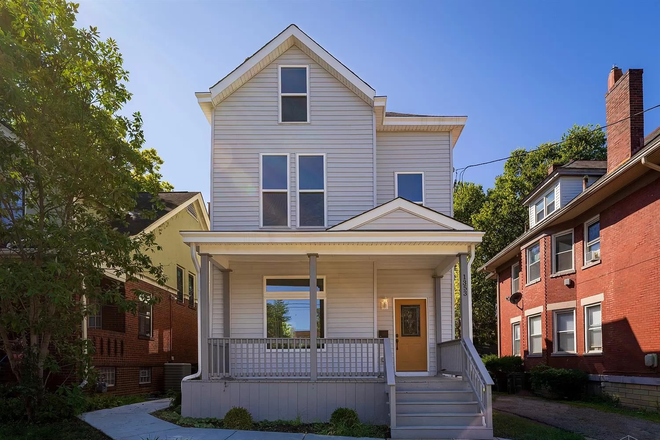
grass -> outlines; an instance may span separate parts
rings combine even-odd
[[[286,421],[279,420],[275,421],[265,421],[255,422],[251,429],[255,431],[270,432],[305,433],[324,435],[338,435],[356,437],[389,438],[389,427],[386,425],[375,425],[362,423],[357,426],[352,427],[334,426],[329,423],[303,423],[299,420],[291,421]],[[152,413],[152,415],[161,419],[184,427],[205,428],[224,428],[222,419],[212,418],[190,418],[182,417],[177,409],[169,408]]]
[[[590,408],[601,411],[611,413],[637,418],[657,423],[660,423],[660,411],[655,411],[649,410],[628,408],[619,406],[618,402],[606,399],[592,399],[594,400],[570,401],[562,402],[576,407]]]
[[[0,439],[42,440],[110,440],[110,438],[81,420],[73,418],[58,423],[38,425],[33,425],[24,423],[20,424],[0,425]]]
[[[85,412],[111,408],[137,403],[143,402],[147,400],[147,395],[117,396],[109,394],[94,394],[86,398]]]
[[[513,440],[536,440],[540,439],[547,440],[585,440],[582,435],[546,425],[534,421],[510,414],[494,411],[493,414],[494,436],[501,437]]]

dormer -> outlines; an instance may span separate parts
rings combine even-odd
[[[549,166],[548,175],[522,202],[529,210],[529,223],[531,229],[567,204],[607,172],[607,161],[575,160],[561,166],[555,165]]]

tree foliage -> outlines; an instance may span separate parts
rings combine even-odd
[[[4,247],[0,259],[0,350],[7,353],[14,375],[26,392],[28,413],[34,412],[50,372],[74,372],[86,364],[85,343],[78,338],[83,318],[91,310],[84,305],[83,296],[91,303],[113,303],[125,310],[136,310],[136,297],[125,297],[119,288],[103,288],[106,269],[130,280],[143,273],[163,282],[162,268],[152,265],[149,253],[157,247],[152,234],[130,237],[116,228],[134,207],[138,192],[147,191],[153,194],[172,187],[162,182],[159,167],[162,162],[155,151],[143,148],[144,140],[141,115],[124,116],[120,112],[131,96],[126,87],[128,72],[122,67],[122,58],[114,39],[102,40],[96,28],[82,29],[75,27],[77,5],[61,0],[0,0],[0,122],[10,130],[0,131],[0,248]]]
[[[572,160],[605,160],[607,155],[604,132],[592,126],[574,126],[562,136],[561,142],[543,144],[532,150],[518,149],[514,150],[504,166],[504,173],[496,178],[494,187],[489,189],[484,193],[481,186],[466,182],[459,182],[456,186],[454,194],[454,213],[458,219],[485,233],[482,243],[477,247],[475,261],[472,266],[473,313],[474,339],[478,345],[492,345],[496,343],[496,289],[495,280],[486,280],[486,274],[478,271],[479,268],[524,232],[528,227],[528,210],[521,202],[531,191],[547,177],[549,167],[554,164],[563,165]]]

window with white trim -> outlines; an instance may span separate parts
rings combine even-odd
[[[520,291],[520,263],[515,263],[515,264],[511,266],[511,294],[515,293]]]
[[[526,251],[527,281],[529,283],[539,280],[541,276],[540,271],[541,264],[540,263],[540,242],[536,242],[536,243],[528,247]]]
[[[554,312],[554,326],[555,330],[554,339],[554,353],[575,353],[575,309],[567,310]]]
[[[176,269],[176,279],[177,297],[177,301],[179,302],[183,302],[184,300],[184,269],[181,267],[177,266]]]
[[[521,338],[520,329],[520,323],[518,322],[512,324],[512,354],[515,356],[520,356],[521,352],[521,343],[520,336]]]
[[[152,371],[151,367],[144,367],[139,369],[139,383],[140,385],[145,384],[150,384],[151,382],[152,375]]]
[[[541,315],[536,315],[528,317],[528,350],[529,354],[536,355],[542,353],[542,336]]]
[[[415,203],[421,204],[423,205],[425,200],[424,195],[425,190],[424,185],[424,172],[395,172],[395,197],[401,197]]]
[[[310,282],[309,278],[297,277],[267,277],[265,281],[265,337],[270,338],[310,338],[310,301],[309,296]],[[322,276],[317,281],[316,324],[318,337],[323,338],[325,334],[325,280]]]
[[[262,154],[261,159],[261,227],[268,227],[289,226],[289,154]]]
[[[100,367],[98,370],[98,382],[105,383],[109,387],[115,386],[116,382],[116,371],[115,367]]]
[[[102,329],[102,308],[100,304],[96,303],[88,304],[88,309],[91,310],[87,320],[89,329]]]
[[[574,269],[573,240],[573,230],[556,234],[552,236],[553,254],[553,258],[552,262],[553,266],[553,273],[566,271]]]
[[[195,304],[195,276],[189,272],[188,277],[188,296],[189,306],[194,308]]]
[[[280,83],[279,87],[280,93],[280,122],[285,123],[304,123],[309,122],[309,95],[308,91],[309,85],[309,66],[279,66],[279,77]]]
[[[586,353],[601,353],[603,348],[602,345],[602,324],[601,303],[590,305],[585,307],[585,349]]]
[[[540,199],[535,205],[535,215],[536,223],[538,223],[549,215],[556,210],[555,195],[555,188],[554,188]]]
[[[325,156],[323,155],[313,155],[299,154],[298,157],[298,226],[313,226],[324,227],[326,223]]]
[[[138,332],[139,336],[152,337],[153,325],[152,319],[153,311],[153,305],[149,302],[151,298],[145,297],[141,298],[138,304]]]
[[[598,216],[597,218],[591,220],[585,224],[584,238],[585,248],[585,264],[589,264],[591,262],[596,262],[600,260],[600,224]]]

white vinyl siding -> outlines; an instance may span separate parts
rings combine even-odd
[[[583,191],[583,177],[577,176],[562,176],[559,180],[559,195],[558,199],[560,202],[560,206],[565,206]],[[594,183],[598,178],[594,176],[588,176],[588,186]]]
[[[402,209],[398,209],[361,226],[354,229],[359,230],[447,230],[448,228],[431,221],[421,218],[414,214]]]
[[[288,50],[216,107],[213,115],[212,190],[212,230],[259,230],[259,154],[290,153],[290,225],[296,225],[297,200],[295,176],[297,153],[326,154],[327,212],[328,227],[373,208],[373,138],[374,132],[373,109],[295,46]],[[309,80],[310,124],[279,124],[278,65],[309,65]],[[450,180],[450,170],[445,177]],[[447,155],[447,171],[450,166]],[[450,201],[451,192],[446,194]]]
[[[369,338],[374,337],[373,263],[367,262],[324,262],[319,259],[317,271],[319,277],[324,276],[326,285],[326,338],[342,338],[346,337]],[[310,265],[306,262],[293,263],[287,262],[278,263],[238,262],[232,264],[230,305],[231,309],[231,336],[239,338],[263,338],[265,309],[263,286],[265,276],[308,276]],[[214,329],[214,334],[222,332]]]
[[[440,212],[446,215],[451,215],[452,197],[452,182],[450,136],[445,132],[377,132],[377,205],[383,204],[395,198],[395,172],[423,172],[425,193],[424,206]]]

